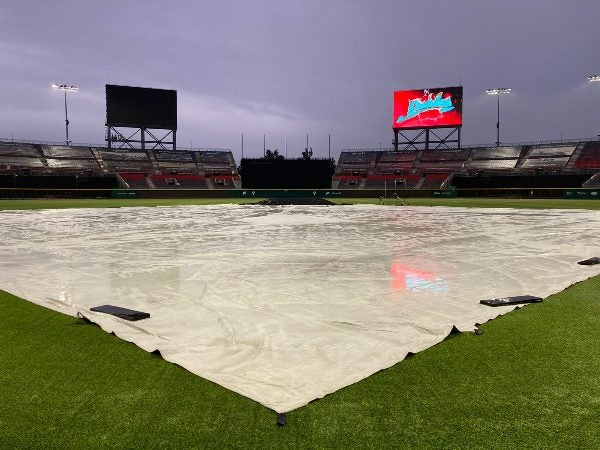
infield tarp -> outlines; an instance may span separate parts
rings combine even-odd
[[[0,288],[41,305],[75,316],[79,311],[102,327],[148,351],[159,350],[165,359],[280,412],[289,411],[401,361],[408,352],[418,352],[443,340],[454,326],[464,332],[515,307],[492,308],[478,304],[481,299],[527,294],[545,297],[600,272],[600,266],[579,266],[576,261],[599,255],[600,214],[592,211],[435,208],[368,206],[222,206],[59,210],[0,212]],[[89,308],[106,303],[151,313],[151,318],[132,323],[105,314],[89,312]]]

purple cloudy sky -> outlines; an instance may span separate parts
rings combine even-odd
[[[176,89],[178,93],[178,143],[182,146],[231,148],[239,159],[242,132],[245,156],[262,155],[263,133],[267,134],[267,147],[283,151],[287,135],[289,156],[298,156],[308,134],[316,156],[327,156],[327,134],[332,133],[332,154],[338,156],[340,149],[391,146],[392,91],[402,89],[464,85],[463,144],[486,144],[495,141],[496,102],[483,92],[489,87],[512,87],[513,94],[501,97],[501,141],[512,142],[595,136],[600,133],[600,83],[587,83],[587,76],[600,72],[600,8],[598,0],[510,0],[498,1],[320,0],[175,1],[7,0],[0,2],[0,71],[1,75],[0,137],[57,141],[64,140],[63,96],[50,88],[52,83],[75,84],[81,90],[69,97],[70,138],[76,142],[103,143],[105,112],[104,87],[106,83]]]

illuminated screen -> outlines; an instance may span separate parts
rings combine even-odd
[[[106,108],[107,126],[138,127],[164,129],[177,129],[177,91],[169,90],[113,85],[106,85]]]
[[[463,87],[448,87],[417,90],[394,91],[393,129],[402,129],[432,128],[462,126],[462,109]]]

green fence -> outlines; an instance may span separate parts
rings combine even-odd
[[[600,199],[600,189],[573,189],[571,190],[566,190],[563,194],[563,198],[580,199]]]
[[[233,190],[229,191],[231,197],[240,198],[337,198],[342,197],[342,191],[338,190],[324,190],[320,189],[308,190],[298,190],[294,189],[286,190],[274,190],[252,189],[242,189],[240,190]]]

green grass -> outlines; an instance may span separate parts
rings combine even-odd
[[[176,447],[181,448],[308,448],[331,447],[362,448],[385,447],[454,448],[563,448],[567,447],[596,448],[600,445],[599,413],[600,409],[600,325],[600,277],[594,277],[547,299],[544,303],[529,306],[483,325],[484,335],[459,334],[384,371],[288,414],[288,424],[282,428],[275,427],[275,413],[248,399],[221,388],[78,319],[64,316],[0,291],[0,448]]]
[[[0,200],[0,210],[27,210],[50,209],[85,208],[105,208],[128,207],[180,206],[183,205],[193,205],[236,204],[242,204],[255,202],[261,199],[226,198],[204,199],[197,199],[193,198],[187,199],[183,198],[181,199],[20,199]]]
[[[408,198],[395,200],[389,198],[383,201],[385,205],[401,205],[402,202],[410,206],[437,206],[460,207],[503,208],[555,209],[579,209],[600,210],[600,200],[572,199],[521,199],[499,198]],[[380,199],[342,198],[330,199],[337,203],[370,204],[380,204]]]
[[[0,210],[54,209],[75,208],[98,208],[152,206],[203,205],[224,204],[243,204],[256,202],[262,199],[228,198],[218,198],[214,199],[60,199],[0,200]],[[520,208],[545,209],[581,209],[600,210],[600,200],[571,199],[523,199],[473,198],[453,198],[449,199],[437,198],[410,198],[403,200],[410,206],[440,206],[473,207]],[[374,198],[336,198],[331,200],[337,203],[368,204],[379,204],[381,200]],[[385,204],[394,206],[394,199],[386,199]],[[396,200],[396,204],[400,205],[400,201]]]

